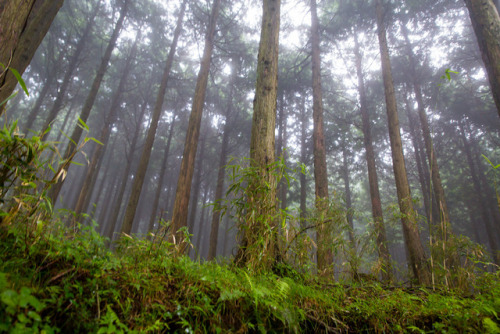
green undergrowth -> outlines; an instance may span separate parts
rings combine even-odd
[[[226,264],[195,262],[186,257],[173,256],[170,245],[125,237],[121,239],[114,254],[107,250],[106,243],[91,227],[80,228],[75,234],[62,227],[44,227],[42,232],[27,235],[25,230],[11,226],[0,230],[0,332],[27,333],[128,333],[166,332],[171,333],[241,333],[252,332],[303,333],[388,333],[397,332],[420,333],[499,333],[500,286],[497,274],[484,274],[468,292],[433,291],[429,289],[414,287],[383,286],[378,283],[340,284],[301,274],[284,265],[268,273],[254,273]]]

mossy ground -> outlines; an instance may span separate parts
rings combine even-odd
[[[270,272],[256,273],[226,264],[195,262],[186,257],[174,256],[169,244],[152,244],[147,241],[128,238],[122,238],[115,252],[108,251],[104,240],[90,228],[84,228],[74,235],[61,227],[36,234],[25,235],[23,229],[11,228],[0,229],[0,332],[122,333],[131,332],[227,333],[266,332],[289,333],[390,333],[394,332],[437,333],[499,333],[500,286],[497,274],[484,273],[467,292],[436,290],[416,287],[384,286],[378,283],[355,284],[330,282],[289,270],[276,270],[285,275]]]

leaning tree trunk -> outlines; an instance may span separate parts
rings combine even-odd
[[[126,16],[127,15],[129,0],[125,0],[125,1],[121,9],[119,18],[116,24],[95,77],[89,93],[79,116],[79,119],[86,124],[94,104],[105,74],[108,68],[112,53],[115,47]],[[83,129],[81,125],[77,123],[70,137],[70,140],[62,157],[63,161],[68,160],[73,156],[83,133]],[[55,203],[62,188],[65,178],[60,178],[58,182],[53,185],[49,192],[49,196],[54,204]],[[65,168],[66,172],[70,165],[68,163]]]
[[[333,263],[333,254],[331,248],[331,238],[329,230],[323,222],[327,220],[327,215],[329,203],[328,179],[327,172],[324,132],[323,109],[321,79],[321,64],[320,53],[319,26],[317,12],[316,0],[311,0],[311,34],[312,56],[313,116],[314,128],[313,132],[314,152],[314,169],[316,209],[317,209],[320,223],[317,229],[317,239],[318,243],[317,256],[317,260],[318,270],[325,273]]]
[[[209,74],[215,35],[216,22],[219,14],[220,0],[214,0],[212,4],[211,14],[209,19],[205,41],[204,51],[199,70],[192,107],[187,130],[183,154],[177,186],[172,219],[172,235],[175,235],[176,243],[183,243],[183,236],[179,229],[187,227],[188,211],[192,180],[194,172],[194,165],[198,144],[202,116]],[[182,253],[185,249],[184,244],[181,248]]]
[[[64,0],[9,0],[0,3],[0,63],[5,67],[13,68],[22,74],[30,63],[38,47],[46,34],[59,10],[63,4]],[[0,67],[0,103],[8,98],[14,90],[17,84],[17,80],[13,74]],[[5,109],[5,105],[0,108],[0,117]]]
[[[142,189],[150,158],[160,118],[172,66],[177,46],[178,40],[182,31],[182,26],[187,0],[184,0],[181,5],[176,27],[174,32],[174,36],[166,62],[153,113],[151,122],[141,156],[134,179],[129,200],[126,209],[122,227],[121,228],[122,233],[130,234]]]
[[[370,122],[370,116],[368,110],[366,92],[362,67],[362,56],[359,48],[359,44],[356,33],[354,33],[356,67],[358,80],[358,88],[360,99],[360,109],[362,117],[362,127],[368,173],[369,185],[373,219],[377,236],[377,251],[382,263],[382,277],[384,281],[389,281],[392,277],[392,268],[390,255],[388,247],[384,221],[377,173],[376,169],[375,152],[373,145]]]
[[[385,26],[384,23],[385,10],[382,0],[376,0],[376,5],[378,36],[380,48],[386,104],[392,155],[394,173],[400,210],[402,215],[401,219],[403,227],[403,232],[409,257],[409,267],[411,268],[416,279],[419,284],[430,284],[431,280],[431,275],[422,244],[420,238],[417,222],[417,217],[413,207],[409,184],[408,182],[401,139],[396,99],[393,81]]]
[[[500,17],[493,0],[464,0],[469,12],[470,19],[477,39],[483,60],[488,76],[492,93],[499,114],[500,116]]]
[[[263,0],[263,11],[257,69],[256,91],[254,101],[250,150],[250,165],[256,168],[257,177],[253,178],[248,185],[248,192],[254,196],[248,198],[248,208],[250,219],[246,224],[239,249],[234,261],[239,265],[248,265],[258,268],[269,268],[276,261],[274,256],[277,256],[276,223],[273,219],[276,209],[276,179],[266,167],[275,162],[275,133],[277,98],[280,14],[281,0]]]

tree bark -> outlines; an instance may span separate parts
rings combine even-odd
[[[157,129],[162,111],[165,95],[176,50],[179,37],[182,31],[183,20],[187,1],[185,0],[181,4],[173,39],[166,62],[154,109],[151,122],[138,166],[134,179],[130,196],[126,209],[121,230],[122,233],[130,234],[135,216],[144,181],[148,166]]]
[[[392,278],[392,268],[390,255],[388,247],[379,188],[378,177],[376,169],[375,152],[373,145],[370,122],[370,116],[368,110],[366,92],[362,67],[362,57],[356,32],[354,34],[355,50],[356,66],[358,81],[358,89],[360,100],[360,109],[362,117],[362,127],[368,173],[369,185],[373,219],[377,236],[377,251],[382,263],[382,277],[384,281],[390,281]]]
[[[64,0],[9,0],[0,5],[0,62],[3,66],[12,68],[16,70],[22,75],[30,63],[36,51],[46,34],[56,15],[63,4]],[[5,101],[13,92],[17,84],[17,80],[12,73],[0,69],[0,102]],[[5,109],[5,105],[0,108],[0,117]]]
[[[105,74],[106,74],[108,68],[112,53],[114,49],[127,14],[128,8],[129,0],[125,0],[122,6],[119,17],[107,46],[89,93],[80,114],[79,119],[85,123],[88,121],[89,116],[94,104]],[[83,127],[77,123],[70,137],[71,139],[68,143],[63,156],[63,160],[68,160],[70,158],[77,148],[83,132]],[[49,196],[54,204],[55,203],[64,183],[65,178],[60,178],[59,181],[52,186],[49,192]],[[69,168],[69,164],[65,169]]]
[[[276,261],[277,249],[277,243],[275,239],[276,229],[276,221],[266,221],[274,216],[276,208],[276,180],[266,167],[270,164],[275,162],[275,133],[277,98],[280,12],[281,0],[263,0],[263,12],[259,48],[257,70],[256,91],[254,100],[250,150],[250,166],[255,167],[258,175],[248,186],[249,193],[256,196],[247,199],[248,209],[254,219],[247,222],[238,252],[235,258],[235,263],[239,265],[252,265],[256,267],[269,268]],[[258,259],[252,258],[251,253],[257,253],[263,255]],[[256,243],[259,239],[266,238],[263,242]]]
[[[497,110],[500,116],[500,17],[493,0],[464,0],[469,12],[470,19],[478,42],[482,57],[488,76],[493,97]]]
[[[211,13],[205,38],[204,52],[202,57],[190,116],[186,136],[182,161],[181,163],[173,211],[171,233],[175,235],[176,243],[183,244],[183,235],[178,230],[187,226],[188,210],[192,181],[194,170],[194,165],[198,144],[202,116],[209,74],[215,35],[215,31],[220,5],[220,0],[213,0]],[[181,252],[185,251],[185,244],[181,248]]]
[[[376,0],[376,5],[378,36],[380,48],[382,67],[388,121],[394,173],[395,177],[399,205],[402,216],[403,233],[409,257],[409,265],[418,283],[423,285],[430,284],[431,277],[429,268],[421,241],[417,224],[417,218],[413,208],[412,200],[407,176],[402,145],[394,86],[393,81],[385,26],[384,23],[385,10],[382,0]]]
[[[302,94],[300,104],[300,118],[301,130],[300,141],[301,145],[300,150],[300,162],[305,165],[307,164],[307,140],[308,118],[306,113],[305,98],[305,94]],[[300,185],[300,209],[301,227],[304,228],[306,224],[305,223],[307,208],[307,181],[305,173],[301,173],[299,177]]]

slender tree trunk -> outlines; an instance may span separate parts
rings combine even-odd
[[[246,265],[253,261],[252,265],[268,268],[276,261],[275,256],[278,256],[277,243],[275,239],[276,222],[260,221],[274,216],[276,208],[276,181],[274,176],[265,168],[275,161],[275,133],[277,98],[280,13],[281,0],[263,0],[263,11],[257,69],[256,92],[254,101],[250,151],[250,162],[252,166],[257,168],[258,178],[248,185],[249,193],[254,193],[255,197],[248,199],[248,208],[256,218],[248,222],[241,244],[234,262],[240,265]],[[264,242],[258,244],[259,249],[252,252],[262,254],[260,260],[252,259],[251,252],[259,238],[266,238]],[[254,191],[250,189],[265,189],[265,191]]]
[[[47,130],[56,119],[63,105],[64,99],[66,96],[66,92],[70,85],[70,83],[73,78],[73,74],[79,62],[80,57],[94,25],[95,19],[100,9],[100,1],[95,7],[87,24],[84,31],[75,48],[75,50],[69,61],[67,69],[53,105],[41,129],[42,132],[46,132]],[[41,139],[46,139],[48,134],[45,134]]]
[[[323,109],[321,79],[321,65],[320,52],[319,29],[316,0],[311,0],[311,34],[312,56],[312,64],[313,110],[313,116],[314,128],[313,132],[314,152],[314,167],[315,189],[316,207],[318,211],[320,221],[326,221],[329,202],[328,179],[327,172],[324,132]],[[328,275],[327,271],[333,262],[333,255],[330,244],[331,239],[329,230],[325,224],[321,224],[317,230],[317,239],[318,243],[317,256],[317,260],[318,270]]]
[[[76,214],[80,214],[88,204],[90,200],[91,193],[97,179],[100,164],[111,134],[112,126],[116,119],[120,107],[122,92],[124,91],[128,78],[130,72],[132,68],[132,62],[136,55],[137,49],[137,44],[140,38],[140,33],[138,33],[135,42],[127,59],[118,85],[112,99],[110,110],[105,120],[105,123],[98,138],[103,145],[96,145],[92,154],[92,157],[85,178],[85,182],[79,196],[76,206],[74,210]]]
[[[158,209],[159,203],[164,186],[164,180],[167,174],[168,160],[169,160],[171,143],[174,131],[174,127],[176,120],[177,115],[177,111],[174,111],[171,122],[167,142],[163,154],[163,158],[160,171],[160,176],[157,185],[155,193],[154,200],[152,208],[152,213],[149,221],[148,232],[152,232],[154,228],[155,221],[157,220]]]
[[[121,230],[122,233],[130,234],[142,189],[149,162],[156,133],[163,107],[164,99],[168,84],[179,37],[182,31],[182,26],[186,5],[186,0],[184,0],[181,5],[176,27],[174,32],[174,36],[166,62],[152,117],[151,123],[147,135],[146,139],[132,187],[130,198],[129,198]]]
[[[110,41],[109,41],[100,65],[95,77],[90,91],[80,114],[79,119],[85,123],[86,123],[94,104],[105,74],[108,68],[112,53],[115,47],[126,16],[127,15],[129,0],[125,0],[121,9],[119,18],[114,28]],[[68,144],[62,159],[67,161],[74,153],[82,136],[83,128],[78,123],[74,128],[74,129],[70,137],[71,139]],[[55,203],[64,183],[65,178],[60,178],[58,183],[54,184],[49,191],[49,196],[54,204]],[[68,164],[66,170],[70,167]]]
[[[402,145],[397,108],[396,98],[394,90],[386,31],[384,23],[385,10],[382,0],[376,0],[377,23],[378,29],[378,36],[380,47],[384,85],[385,91],[387,112],[393,164],[395,178],[399,205],[402,216],[403,233],[404,235],[409,257],[409,265],[418,283],[423,285],[430,284],[431,277],[429,268],[421,241],[417,224],[417,218],[413,208],[412,200],[407,176]]]
[[[499,114],[500,116],[500,17],[493,0],[464,0],[468,9],[473,28],[477,39],[489,80],[492,93]]]
[[[176,235],[176,242],[183,244],[183,238],[182,233],[177,232],[182,228],[187,226],[189,202],[196,155],[206,91],[214,43],[216,23],[219,14],[220,0],[214,0],[212,4],[211,14],[209,19],[205,41],[204,52],[202,57],[195,90],[192,107],[187,130],[183,154],[177,186],[172,218],[172,233]],[[181,247],[181,251],[185,250],[185,245]]]
[[[358,88],[360,99],[360,109],[362,117],[362,127],[368,174],[372,212],[377,238],[377,250],[383,266],[382,271],[382,277],[384,281],[388,281],[392,279],[392,268],[390,255],[388,247],[384,221],[378,181],[378,177],[376,169],[375,152],[373,145],[370,122],[370,116],[368,110],[366,92],[362,67],[362,56],[359,48],[359,44],[356,33],[354,33],[355,49],[356,65],[358,81]]]
[[[49,1],[37,0],[9,0],[0,4],[0,62],[3,66],[12,68],[23,74],[30,63],[38,47],[42,41],[51,25],[56,15],[63,4],[64,0],[53,0]],[[0,68],[0,102],[5,101],[13,92],[17,84],[17,80],[11,72],[4,72],[4,68]],[[5,107],[5,105],[0,108],[0,115],[2,115]]]
[[[280,102],[279,106],[278,121],[279,127],[278,136],[277,155],[282,156],[282,157],[286,165],[287,132],[287,120],[285,106],[285,92],[280,92],[278,98]],[[287,206],[287,181],[283,178],[278,185],[278,197],[280,204],[282,210],[285,210]]]
[[[198,227],[196,239],[196,244],[195,248],[201,258],[203,254],[203,250],[206,249],[205,246],[205,241],[207,233],[208,233],[206,224],[205,220],[205,216],[207,209],[206,204],[205,206],[208,196],[210,187],[207,185],[204,192],[203,193],[202,204],[202,208],[199,222]]]
[[[347,221],[349,225],[349,230],[348,232],[350,241],[352,246],[355,247],[354,223],[353,220],[352,196],[349,175],[349,157],[347,148],[347,144],[345,138],[341,142],[342,148],[341,146],[342,154],[342,169],[341,174],[344,181],[345,198],[346,210],[347,210],[346,215]]]

